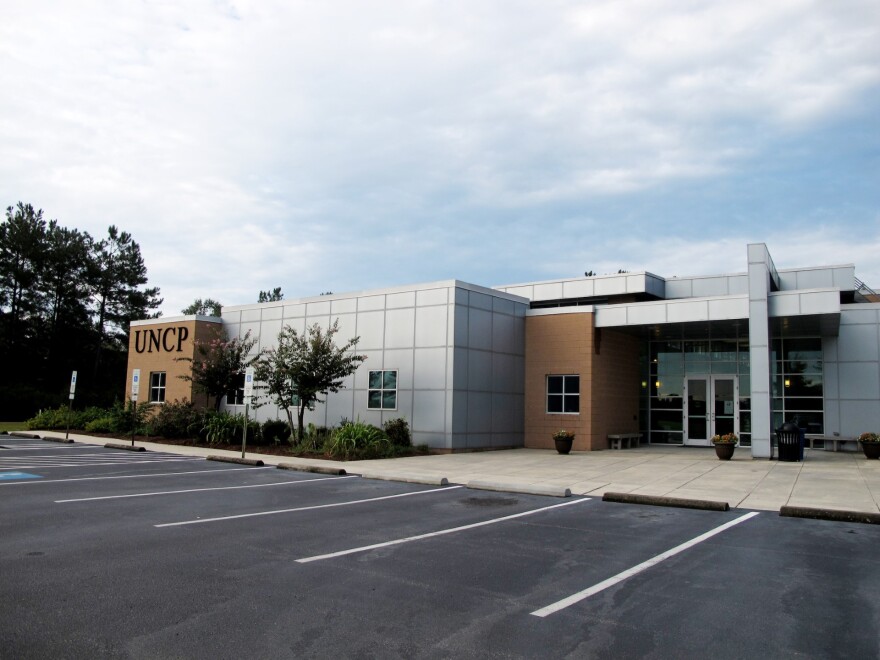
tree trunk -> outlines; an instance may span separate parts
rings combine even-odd
[[[306,405],[304,400],[302,400],[298,409],[298,427],[297,431],[298,437],[298,443],[302,444],[304,440],[304,417]]]

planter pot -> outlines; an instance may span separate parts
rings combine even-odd
[[[568,454],[571,450],[573,442],[574,436],[570,436],[566,438],[554,438],[555,447],[559,454]]]
[[[716,443],[714,444],[716,455],[720,460],[730,460],[733,456],[736,445],[733,443]]]
[[[863,452],[867,459],[880,459],[880,442],[860,442]]]

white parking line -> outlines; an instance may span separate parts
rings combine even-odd
[[[181,494],[199,492],[260,488],[273,486],[288,485],[343,479],[360,478],[356,475],[345,475],[347,476],[329,477],[324,477],[294,481],[275,482],[266,484],[258,484],[235,486],[203,488],[167,491],[105,496],[60,500],[56,500],[55,503],[62,503],[83,502],[153,496],[160,495]]]
[[[24,469],[44,469],[64,467],[108,466],[113,467],[119,465],[146,464],[150,463],[154,464],[159,463],[181,461],[200,461],[205,459],[199,458],[165,458],[161,459],[132,461],[125,461],[121,460],[85,463],[43,463],[31,465],[5,465],[5,461],[0,462],[0,470],[7,469],[13,469],[17,470]]]
[[[562,507],[589,501],[590,498],[584,498],[511,515],[471,524],[399,539],[316,556],[297,559],[297,563],[306,563],[352,554],[409,542],[453,533],[498,523]]]
[[[757,516],[759,512],[750,512],[658,555],[646,561],[586,589],[531,613],[532,615],[543,618],[579,602],[652,567],[667,559],[684,551],[732,527]]]
[[[442,493],[461,488],[463,486],[448,486],[440,488],[372,498],[337,503],[268,511],[220,517],[160,524],[153,525],[158,528],[179,526],[204,523],[239,519],[277,514],[298,512],[345,506],[404,497],[420,495]]]
[[[259,467],[231,468],[213,470],[184,471],[180,472],[128,475],[122,475],[58,479],[14,482],[8,482],[0,483],[0,486],[10,486],[30,484],[46,484],[81,481],[141,478],[184,475],[194,475],[206,473],[239,471],[248,470],[275,470],[275,466]]]
[[[82,445],[77,446],[70,444],[59,445],[56,447],[48,447],[46,444],[36,445],[13,446],[7,442],[6,446],[0,448],[5,451],[33,451],[54,449],[63,450],[70,450],[75,449],[79,450],[86,449],[102,449],[105,447],[94,445],[96,446]]]

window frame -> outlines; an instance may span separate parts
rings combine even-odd
[[[545,380],[545,414],[560,415],[580,415],[580,384],[581,378],[580,374],[547,374]],[[561,392],[550,392],[551,379],[561,379]],[[550,406],[551,397],[560,398],[561,408],[559,411],[551,411]],[[568,379],[577,379],[577,392],[568,392],[567,383]],[[566,411],[567,405],[567,400],[575,399],[577,411]]]
[[[367,409],[380,411],[391,410],[397,410],[399,374],[399,369],[384,369],[380,370],[369,370],[368,375],[367,404]],[[386,387],[386,374],[394,373],[394,388]],[[386,394],[394,392],[394,406],[385,406]],[[380,374],[380,387],[372,387],[373,374]],[[373,406],[371,401],[373,393],[379,393],[379,406]]]
[[[163,371],[157,371],[155,372],[150,372],[150,376],[149,403],[165,403],[166,399],[167,385],[167,372]],[[154,380],[159,381],[154,383]]]
[[[227,406],[244,406],[244,384],[245,376],[244,372],[236,373],[236,382],[232,389],[227,392],[225,396]]]

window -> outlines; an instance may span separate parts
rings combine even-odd
[[[226,393],[226,401],[227,405],[244,405],[244,381],[245,375],[241,373],[235,375],[235,381],[231,389]]]
[[[552,375],[547,377],[547,413],[572,414],[579,414],[579,375]]]
[[[150,377],[150,402],[155,403],[161,403],[165,401],[166,387],[166,372],[151,372]]]
[[[369,371],[368,409],[396,409],[397,383],[397,370],[386,370],[382,371]]]

